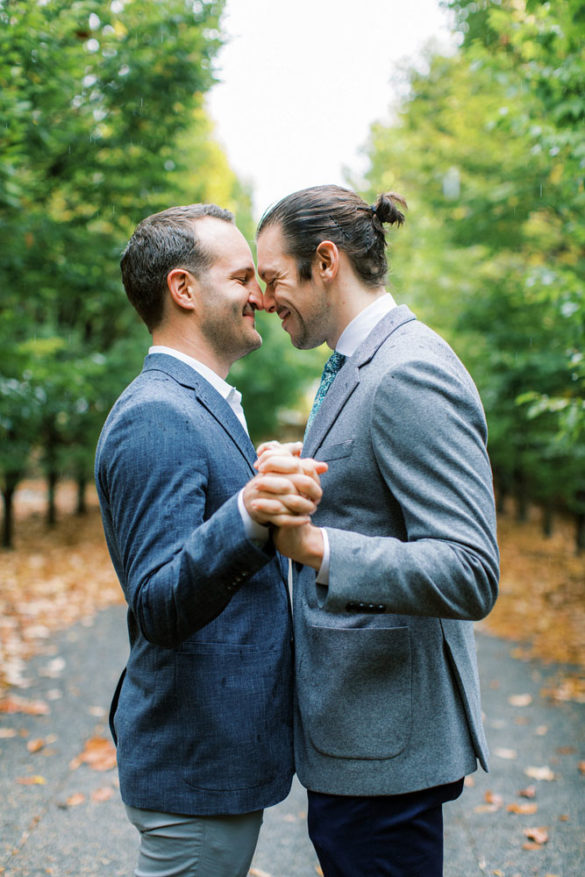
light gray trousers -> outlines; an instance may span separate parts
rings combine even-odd
[[[263,818],[263,810],[246,814],[221,816],[183,816],[139,809],[126,806],[127,816],[140,833],[140,843],[135,877],[246,877],[252,860]]]

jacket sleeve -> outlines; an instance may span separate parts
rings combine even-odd
[[[402,364],[384,375],[373,398],[368,432],[380,476],[401,508],[407,539],[383,535],[370,536],[326,527],[331,550],[329,584],[325,589],[317,586],[320,602],[325,609],[336,612],[359,611],[359,604],[373,604],[380,612],[472,620],[483,618],[492,608],[498,593],[499,561],[491,470],[486,447],[487,430],[481,404],[473,383],[459,362],[457,369],[417,360]]]
[[[237,493],[247,479],[246,467],[242,458],[239,477],[232,474],[239,464],[239,460],[212,460],[210,455],[222,453],[206,437],[209,427],[208,414],[186,412],[171,403],[144,402],[119,414],[100,441],[96,463],[96,478],[108,547],[128,603],[145,638],[164,647],[174,647],[218,616],[241,586],[275,556],[271,542],[264,549],[248,539],[237,505]],[[223,468],[226,474],[223,485],[209,475],[212,465],[216,473]]]

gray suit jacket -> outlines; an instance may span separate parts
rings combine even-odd
[[[296,764],[300,781],[311,790],[343,795],[400,794],[454,781],[476,769],[478,760],[487,770],[487,750],[482,721],[472,621],[487,615],[496,600],[499,562],[491,472],[486,449],[486,425],[480,400],[471,378],[449,346],[402,305],[385,316],[340,371],[309,430],[303,453],[330,464],[322,480],[325,493],[313,522],[327,529],[331,549],[329,585],[317,586],[315,570],[297,566],[294,610],[297,672]]]

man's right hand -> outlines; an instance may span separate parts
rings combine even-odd
[[[298,527],[309,522],[322,496],[319,474],[327,468],[325,464],[320,464],[309,458],[302,459],[292,454],[282,445],[282,452],[273,447],[268,454],[263,454],[256,465],[260,472],[246,486],[243,491],[244,504],[251,518],[261,524],[269,524],[279,527]]]

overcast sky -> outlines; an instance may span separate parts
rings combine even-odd
[[[396,83],[402,61],[421,59],[424,45],[433,38],[446,47],[450,44],[446,13],[439,7],[439,0],[246,0],[227,0],[223,25],[230,39],[219,55],[217,66],[221,82],[213,88],[207,102],[210,114],[216,125],[216,133],[238,175],[253,184],[256,218],[272,203],[293,190],[321,183],[344,183],[343,167],[359,173],[365,162],[360,154],[372,121],[389,119],[389,110],[397,91]]]

